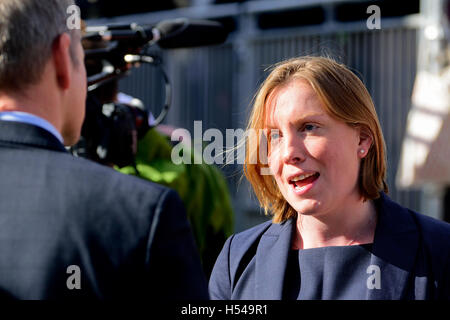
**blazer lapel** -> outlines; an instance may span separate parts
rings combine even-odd
[[[372,251],[370,271],[368,267],[367,294],[367,299],[372,300],[380,299],[387,300],[397,300],[405,297],[409,279],[415,263],[419,241],[419,237],[416,225],[410,212],[406,209],[393,202],[383,193],[380,198],[375,202],[379,214]],[[376,282],[376,272],[379,272],[379,278],[381,287],[377,288],[369,284],[372,280]]]
[[[280,224],[272,224],[270,228],[265,232],[261,239],[257,248],[256,256],[255,275],[256,273],[255,298],[261,300],[278,300],[282,299],[283,287],[288,256],[290,249],[292,230],[292,218]]]
[[[9,121],[4,121],[0,120],[0,143],[13,144],[20,144],[26,146],[30,146],[64,152],[67,152],[63,144],[49,132],[37,126],[25,123]]]

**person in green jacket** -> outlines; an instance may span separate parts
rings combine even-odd
[[[153,128],[148,131],[143,138],[139,140],[135,160],[135,166],[128,166],[121,168],[115,167],[122,173],[135,175],[148,180],[171,187],[177,191],[184,203],[187,213],[202,260],[205,272],[208,277],[224,242],[233,233],[233,213],[230,196],[225,178],[220,170],[213,165],[203,164],[193,164],[193,151],[191,155],[192,159],[191,164],[174,164],[171,160],[171,153],[173,146],[168,137]]]

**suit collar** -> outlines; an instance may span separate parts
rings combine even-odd
[[[371,256],[371,265],[379,266],[381,274],[381,289],[369,289],[367,299],[399,299],[403,298],[410,274],[413,269],[419,241],[417,227],[409,211],[394,202],[382,192],[380,198],[374,201],[378,214],[378,219]],[[256,279],[255,295],[256,299],[267,300],[278,300],[282,299],[283,288],[294,223],[296,219],[292,218],[280,224],[272,224],[262,236],[256,252],[256,263],[255,267]]]
[[[398,300],[404,298],[405,293],[410,275],[414,268],[417,253],[419,244],[419,235],[417,227],[412,215],[407,209],[395,203],[382,192],[380,198],[375,201],[378,213],[378,221],[375,233],[374,244],[372,248],[371,264],[380,267],[381,283],[381,289],[376,289],[368,290],[367,298],[371,300],[378,299]]]
[[[64,152],[67,152],[63,144],[51,133],[37,126],[25,123],[9,121],[4,121],[0,120],[0,143],[13,144],[17,144],[21,145],[47,149]]]
[[[280,224],[272,224],[261,238],[257,249],[255,270],[256,276],[256,284],[255,293],[256,299],[263,300],[282,300],[283,287],[288,257],[290,249],[291,238],[293,230],[293,223],[294,219],[290,219]]]

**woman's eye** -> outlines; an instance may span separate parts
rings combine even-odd
[[[312,131],[317,128],[317,126],[312,124],[307,124],[303,127],[305,131]]]
[[[271,141],[278,140],[280,137],[279,131],[277,130],[273,130],[271,131],[269,136]]]

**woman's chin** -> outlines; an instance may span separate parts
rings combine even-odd
[[[298,200],[293,203],[291,203],[291,206],[299,213],[303,215],[313,215],[318,213],[320,209],[320,201],[319,201],[315,199],[305,199],[303,200]]]

